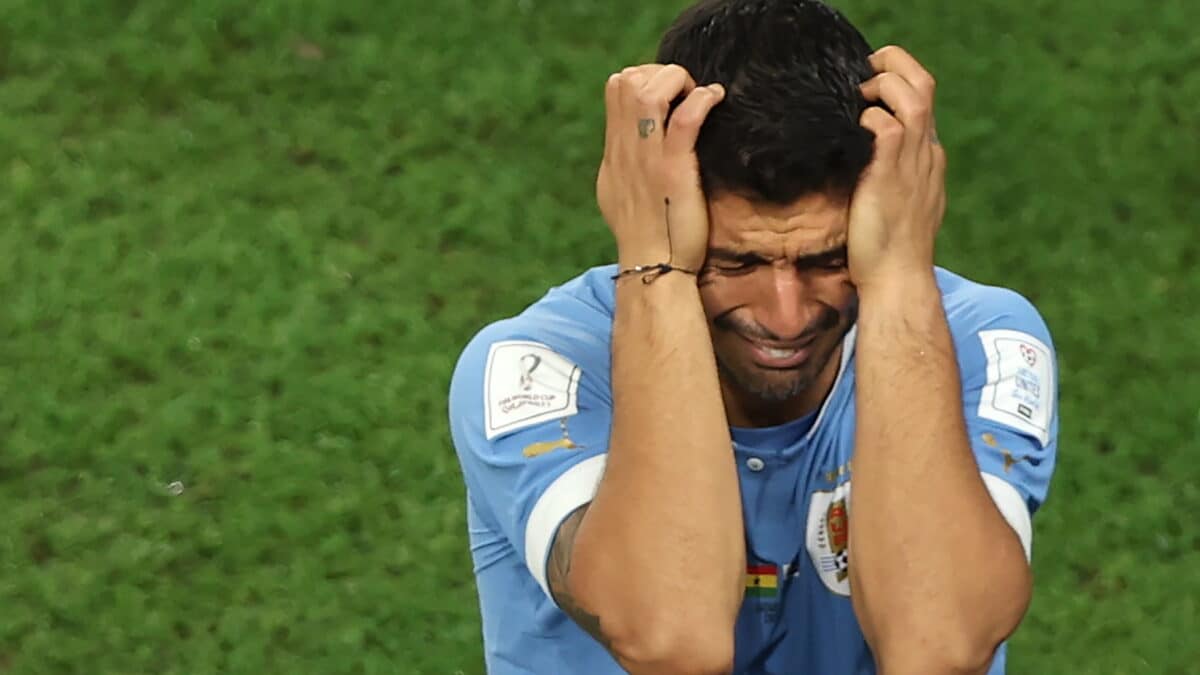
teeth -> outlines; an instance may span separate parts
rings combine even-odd
[[[790,349],[764,348],[764,351],[771,357],[780,359],[790,357],[797,353],[798,350]]]

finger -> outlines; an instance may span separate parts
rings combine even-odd
[[[633,95],[628,98],[630,102],[635,101],[637,92],[651,79],[661,70],[666,66],[659,64],[644,64],[637,66],[630,66],[625,68],[621,71],[622,81],[624,85],[631,85],[629,91]]]
[[[670,159],[676,159],[692,156],[700,130],[712,109],[725,98],[725,88],[719,84],[712,84],[707,86],[694,88],[674,111],[671,116],[669,129],[664,142],[664,156]]]
[[[924,102],[924,106],[929,112],[927,142],[937,144],[936,124],[933,113],[935,107],[936,81],[932,74],[914,57],[903,48],[890,44],[878,50],[869,57],[870,64],[880,73],[887,72],[898,74],[913,89]]]
[[[936,144],[931,147],[930,177],[934,185],[944,185],[947,161],[944,147],[939,144]]]
[[[628,134],[632,132],[643,138],[647,138],[659,132],[661,116],[643,114],[641,101],[642,93],[649,81],[663,66],[655,64],[641,66],[629,67],[622,71],[620,80],[619,105],[619,118],[615,123],[621,126],[613,131],[619,134]]]
[[[905,131],[904,125],[886,111],[878,107],[871,107],[864,111],[860,119],[860,124],[874,134],[874,154],[871,164],[883,167],[891,167],[897,164],[903,142]]]
[[[635,66],[623,68],[620,74],[620,80],[622,95],[622,104],[625,105],[636,98],[636,94],[644,85],[647,80],[648,75],[645,67]]]
[[[652,95],[659,96],[666,99],[668,103],[680,95],[686,95],[696,88],[696,83],[688,71],[681,66],[673,64],[663,67],[652,75],[646,86],[646,91]]]
[[[878,73],[890,72],[899,75],[916,91],[932,105],[936,89],[936,82],[931,73],[927,70],[907,51],[897,46],[891,45],[882,48],[873,53],[868,59]]]
[[[638,67],[630,66],[610,76],[606,84],[605,96],[606,106],[605,148],[604,156],[611,159],[620,153],[620,148],[626,145],[624,140],[628,133],[627,127],[631,106],[628,101],[634,96],[643,82]]]
[[[645,77],[650,78],[659,71],[666,67],[662,64],[654,63],[649,63],[627,67],[622,71],[627,74],[631,73],[635,73]]]
[[[685,96],[691,93],[697,86],[695,81],[687,70],[681,66],[672,64],[664,67],[653,75],[642,92],[643,102],[652,108],[656,113],[661,112],[662,116],[663,127],[664,134],[671,104],[681,96]]]
[[[945,213],[946,205],[946,191],[945,187],[946,165],[946,154],[942,145],[931,145],[930,150],[931,158],[928,185],[933,187],[936,196],[934,206],[934,219],[939,228]]]
[[[683,92],[689,92],[695,88],[695,82],[683,67],[676,65],[660,66],[656,71],[644,71],[647,80],[637,93],[635,109],[637,121],[636,126],[640,138],[660,138],[665,132],[665,123],[670,107],[671,102]]]
[[[895,73],[884,72],[865,82],[861,87],[863,95],[869,102],[882,101],[894,112],[894,116],[904,125],[906,131],[905,147],[915,151],[920,149],[921,144],[928,142],[928,137],[931,127],[930,123],[932,111],[926,100],[903,78]]]
[[[621,73],[612,73],[605,83],[605,106],[606,110],[605,131],[605,145],[604,152],[606,157],[610,156],[612,145],[619,132],[619,123],[622,118],[620,112]]]

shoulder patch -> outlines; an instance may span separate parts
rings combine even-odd
[[[1044,448],[1049,442],[1050,427],[1056,393],[1056,385],[1051,351],[1043,342],[1028,333],[1012,330],[986,330],[979,333],[986,359],[987,379],[981,394],[978,412],[979,417],[997,422],[1029,434],[1038,439]]]
[[[485,369],[484,386],[486,436],[488,440],[519,429],[576,414],[578,387],[582,372],[579,367],[544,344],[526,341],[502,341],[491,344]]]

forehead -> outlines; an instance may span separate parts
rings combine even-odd
[[[793,256],[825,251],[839,247],[846,243],[849,200],[832,198],[822,194],[809,195],[785,206],[756,203],[738,195],[726,194],[709,201],[710,229],[710,246],[774,256]]]

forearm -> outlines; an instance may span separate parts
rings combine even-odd
[[[861,293],[857,362],[857,428],[851,532],[853,598],[863,627],[887,675],[915,672],[967,672],[1013,629],[1025,609],[1027,580],[1016,575],[1028,574],[1020,541],[992,503],[970,449],[962,411],[961,387],[954,347],[932,271],[895,278],[895,283]]]
[[[694,649],[703,649],[705,641],[728,640],[732,650],[732,632],[741,597],[745,567],[740,497],[730,435],[722,403],[713,351],[694,277],[670,272],[647,285],[634,278],[618,283],[613,339],[612,388],[615,396],[607,469],[575,541],[576,592],[587,596],[619,653],[621,638],[670,643],[681,638]],[[670,645],[657,645],[670,652]]]

